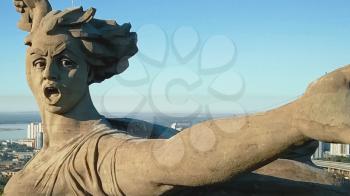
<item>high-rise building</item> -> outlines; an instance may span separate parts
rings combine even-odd
[[[350,154],[350,145],[348,144],[331,144],[330,149],[330,155],[339,156],[349,156]]]
[[[323,142],[319,141],[319,143],[318,147],[312,157],[314,159],[320,159],[324,158],[328,155],[329,155],[330,148],[330,144],[328,143]]]
[[[43,132],[39,132],[36,134],[35,145],[35,149],[41,149],[43,146]]]
[[[318,159],[323,158],[324,150],[323,146],[323,142],[319,141],[319,145],[313,156],[314,159]]]
[[[34,123],[30,123],[27,128],[27,139],[36,141],[35,142],[35,145],[32,147],[35,147],[37,149],[41,149],[43,145],[43,127],[41,123],[36,124]]]

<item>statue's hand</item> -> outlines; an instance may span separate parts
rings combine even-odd
[[[297,103],[294,108],[295,113],[293,126],[299,129],[307,136],[311,138],[327,142],[350,143],[350,65],[341,68],[327,74],[311,84],[305,93],[296,103]]]
[[[14,4],[15,7],[17,12],[22,13],[24,13],[25,12],[25,8],[28,6],[22,1],[24,0],[13,0]]]
[[[36,26],[45,15],[52,10],[50,3],[46,0],[13,0],[16,11],[22,14],[21,20],[19,22],[17,26],[23,30],[28,31],[32,31],[33,26],[35,28]]]
[[[306,137],[314,139],[332,143],[339,143],[350,144],[350,127],[346,125],[333,126],[331,125],[303,119],[298,119],[294,120],[294,126],[298,128]]]
[[[28,9],[33,10],[35,8],[43,8],[47,7],[49,3],[48,0],[13,0],[17,11],[21,13],[24,13],[24,8],[30,8]]]

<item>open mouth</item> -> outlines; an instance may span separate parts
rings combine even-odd
[[[44,94],[47,100],[50,104],[54,104],[58,102],[60,98],[61,94],[58,88],[50,86],[44,88]]]

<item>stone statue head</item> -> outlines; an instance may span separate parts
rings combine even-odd
[[[115,21],[94,19],[95,9],[91,8],[85,11],[81,8],[77,8],[60,11],[51,11],[32,20],[32,24],[25,26],[30,32],[25,40],[25,44],[29,46],[27,50],[26,67],[26,72],[28,83],[40,107],[51,112],[63,114],[72,108],[85,96],[90,96],[88,93],[88,85],[93,83],[100,82],[122,72],[128,68],[128,59],[137,52],[137,38],[136,33],[130,32],[131,24],[118,25]]]

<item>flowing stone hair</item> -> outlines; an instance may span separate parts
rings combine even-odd
[[[30,34],[26,39],[25,44],[30,45],[31,35],[38,31],[43,31],[50,35],[54,35],[62,32],[67,33],[74,38],[81,40],[83,53],[87,54],[83,57],[90,67],[90,74],[92,74],[92,79],[89,84],[102,82],[104,80],[121,73],[126,70],[129,64],[128,59],[138,52],[137,44],[137,36],[135,32],[130,32],[131,26],[129,23],[119,25],[113,20],[104,20],[94,19],[95,9],[91,8],[85,11],[81,8],[71,9],[60,11],[52,11],[45,15],[40,22],[40,23]]]

